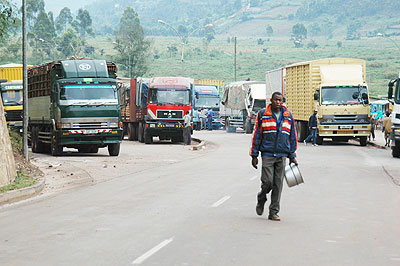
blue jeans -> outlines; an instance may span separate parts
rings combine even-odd
[[[208,130],[212,130],[212,117],[209,117],[207,122],[208,126]]]
[[[310,142],[311,138],[313,139],[313,145],[317,144],[316,143],[316,139],[317,129],[312,129],[309,135],[305,140],[306,143]]]

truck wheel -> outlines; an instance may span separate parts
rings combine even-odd
[[[57,144],[57,140],[54,131],[51,136],[51,138],[50,151],[52,156],[58,156],[62,154],[63,150],[63,146]]]
[[[142,122],[139,122],[138,131],[138,141],[142,143],[144,142],[144,131],[143,133],[144,129],[143,124]]]
[[[151,144],[153,140],[153,136],[146,131],[148,130],[144,130],[144,140],[145,144]]]
[[[251,121],[248,119],[246,119],[245,126],[245,133],[247,134],[251,134],[253,129],[251,125]]]
[[[316,142],[316,144],[321,145],[323,144],[323,138],[317,135]]]
[[[393,147],[392,148],[392,156],[395,157],[399,158],[400,156],[400,146],[395,146]]]
[[[44,152],[44,145],[39,139],[39,128],[35,126],[33,126],[32,129],[31,137],[32,147],[32,152],[36,153],[40,153]]]
[[[130,141],[134,140],[135,130],[134,124],[132,123],[128,123],[127,130],[128,140],[132,140]]]
[[[134,123],[133,125],[134,129],[134,139],[132,140],[137,141],[138,141],[138,130],[139,132],[138,127],[138,123]]]
[[[120,143],[115,143],[111,144],[108,144],[108,151],[110,156],[117,156],[119,155],[120,147]]]
[[[360,146],[366,146],[367,144],[367,137],[366,136],[364,137],[360,137]]]

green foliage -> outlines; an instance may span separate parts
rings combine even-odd
[[[17,23],[17,18],[15,10],[16,10],[15,6],[10,2],[7,0],[1,0],[0,3],[0,39],[3,39],[7,34],[11,26]]]
[[[84,44],[81,39],[77,36],[75,32],[72,28],[68,28],[63,34],[63,35],[59,37],[57,50],[59,51],[64,58],[67,58],[73,56],[77,56],[78,49],[84,45]]]
[[[45,5],[44,0],[27,0],[26,3],[26,8],[27,14],[26,12],[27,28],[30,29],[34,25],[36,18],[39,13],[39,12],[44,11],[44,9]]]
[[[8,191],[20,189],[34,185],[37,181],[33,178],[27,175],[19,173],[17,173],[17,177],[15,181],[11,184],[1,187],[0,188],[0,193],[3,193]]]
[[[28,34],[28,37],[30,41],[30,45],[34,50],[37,54],[41,55],[46,54],[44,55],[50,56],[55,46],[55,42],[54,42],[56,35],[54,24],[47,14],[44,9],[39,12],[32,29]]]
[[[72,24],[73,18],[71,11],[68,7],[64,7],[60,12],[55,22],[56,28],[58,33],[63,33],[66,29],[66,28]]]
[[[146,59],[150,44],[144,37],[144,32],[137,14],[132,7],[127,7],[120,21],[119,29],[116,31],[115,36],[116,40],[115,47],[117,54],[115,61],[120,64],[130,77],[136,77],[143,76],[147,71]]]
[[[94,35],[93,30],[91,27],[92,23],[92,20],[90,15],[88,11],[81,8],[81,9],[78,10],[78,13],[76,17],[76,20],[72,21],[72,26],[80,35],[80,36],[84,38],[88,33],[91,37],[92,36]]]
[[[303,24],[302,23],[298,23],[292,27],[292,36],[297,40],[302,40],[307,38],[307,30]]]

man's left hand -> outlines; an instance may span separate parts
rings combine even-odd
[[[297,159],[295,158],[290,158],[290,163],[294,163],[294,164],[298,165]]]

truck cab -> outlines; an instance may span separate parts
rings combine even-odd
[[[388,95],[388,99],[393,99],[393,111],[391,115],[392,117],[391,146],[392,152],[392,156],[395,157],[400,157],[400,78],[390,81],[389,84]]]
[[[5,116],[7,125],[15,128],[22,132],[23,124],[23,88],[22,81],[16,81],[14,82],[6,82],[0,83],[0,89],[2,101],[3,103]]]
[[[212,120],[212,127],[216,129],[220,128],[222,125],[221,120],[219,116],[220,104],[220,99],[217,86],[215,85],[209,85],[195,84],[193,92],[193,127],[198,129],[202,121],[199,119],[200,115],[200,109],[206,109],[210,110],[211,109],[215,112]]]

